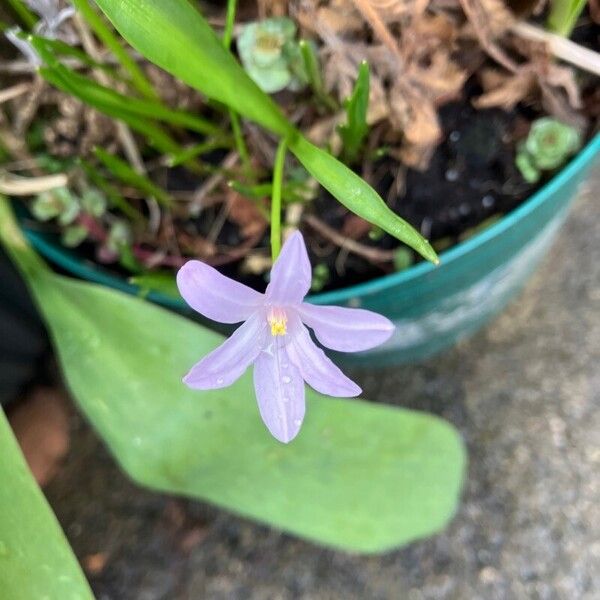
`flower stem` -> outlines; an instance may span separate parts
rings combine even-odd
[[[281,248],[281,203],[283,176],[287,146],[287,141],[284,137],[280,142],[276,154],[273,175],[273,180],[271,204],[271,250],[273,262],[277,259]]]
[[[252,173],[252,167],[248,150],[244,140],[239,115],[233,110],[229,108],[229,115],[236,148],[242,162],[244,173],[249,180],[253,180]]]
[[[236,9],[237,0],[227,0],[227,7],[225,25],[223,36],[223,44],[227,50],[230,48],[233,32],[234,23],[235,19]]]

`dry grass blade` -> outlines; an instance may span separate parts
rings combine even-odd
[[[11,100],[16,98],[29,92],[31,88],[31,83],[24,82],[3,90],[0,90],[0,104]]]
[[[0,193],[10,196],[27,196],[39,194],[54,189],[66,186],[68,182],[68,177],[64,174],[58,174],[46,176],[32,177],[22,177],[7,173],[0,173]]]
[[[517,65],[495,42],[498,36],[508,29],[514,23],[514,18],[502,0],[460,0],[463,9],[481,45],[488,55],[508,70],[513,72],[519,69]]]
[[[579,68],[596,75],[600,76],[600,54],[579,45],[568,39],[523,22],[518,22],[513,25],[512,30],[516,34],[529,40],[541,42],[546,44],[548,49],[554,56]]]
[[[325,238],[329,239],[338,246],[362,257],[374,263],[381,263],[392,262],[394,258],[394,252],[371,247],[361,244],[350,238],[343,235],[323,222],[314,215],[305,215],[303,220],[311,227]]]

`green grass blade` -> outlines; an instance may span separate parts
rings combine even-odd
[[[211,98],[220,101],[240,114],[281,135],[295,135],[295,131],[276,105],[247,75],[210,26],[191,3],[186,0],[95,0],[98,5],[125,39],[145,57]]]
[[[336,102],[326,93],[321,73],[321,68],[318,57],[312,44],[306,40],[300,40],[299,46],[305,71],[308,78],[309,84],[318,100],[331,110],[337,110]]]
[[[49,69],[66,85],[72,93],[77,94],[92,104],[117,111],[122,115],[131,114],[138,117],[160,120],[173,125],[182,126],[193,131],[203,134],[221,134],[220,128],[207,120],[184,111],[171,109],[159,103],[124,95],[66,67],[57,60],[49,50],[47,40],[34,36],[30,36],[31,43],[49,66],[42,69],[42,76],[47,73]]]
[[[38,19],[29,9],[25,3],[21,0],[8,0],[8,3],[11,7],[15,13],[20,19],[27,29],[33,29],[36,24]]]
[[[140,221],[144,220],[144,216],[124,198],[120,193],[99,171],[96,167],[84,159],[79,158],[78,162],[90,182],[106,195],[109,201],[110,205],[119,210],[125,215],[136,221]]]
[[[347,162],[352,163],[357,158],[369,129],[366,120],[369,100],[370,76],[368,63],[363,61],[360,66],[357,80],[351,96],[345,103],[347,124],[339,126],[338,130],[343,142],[343,153]]]
[[[147,98],[154,100],[159,100],[159,97],[146,77],[141,69],[133,59],[122,46],[120,42],[103,20],[91,6],[87,0],[73,0],[73,4],[90,26],[94,32],[103,43],[110,50],[130,76],[133,84],[140,93]]]
[[[564,37],[569,37],[576,23],[588,0],[552,0],[550,3],[550,11],[547,20],[547,29]]]
[[[440,262],[437,255],[427,240],[422,236],[409,224],[392,211],[374,189],[369,186],[363,179],[328,153],[318,148],[303,138],[297,138],[290,145],[290,149],[311,175],[316,179],[335,197],[350,210],[359,216],[374,224],[411,247],[428,260],[436,264]]]
[[[162,205],[167,207],[171,205],[171,198],[167,192],[155,184],[146,176],[136,172],[127,162],[109,153],[100,147],[96,147],[94,150],[95,155],[114,176],[121,181],[136,188],[144,193],[153,197]]]

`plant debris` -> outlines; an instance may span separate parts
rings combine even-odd
[[[263,0],[241,3],[234,37],[243,62],[263,88],[276,93],[276,100],[291,121],[312,141],[344,157],[395,209],[441,249],[500,212],[511,209],[532,190],[514,165],[514,158],[533,121],[548,115],[577,130],[584,140],[598,118],[598,85],[590,74],[555,60],[554,54],[577,65],[573,41],[557,48],[541,30],[521,19],[545,14],[545,2],[536,0]],[[4,193],[33,195],[32,207],[57,209],[56,190],[68,182],[77,206],[75,218],[54,212],[45,221],[46,230],[62,234],[63,243],[89,257],[139,278],[154,270],[163,275],[193,256],[261,288],[272,261],[266,254],[271,169],[278,140],[249,122],[239,125],[250,159],[226,135],[202,137],[173,127],[169,132],[184,150],[179,156],[144,147],[143,138],[127,125],[55,89],[16,59],[0,63],[0,135],[13,161],[5,160],[0,180]],[[288,159],[283,197],[285,228],[302,227],[320,274],[320,289],[328,289],[413,264],[412,253],[398,255],[396,242],[329,200],[293,159]],[[136,56],[136,63],[168,107],[210,119],[225,133],[235,117],[206,102],[197,92]],[[77,14],[63,24],[59,36],[75,48],[84,48],[94,64],[67,55],[64,65],[124,94],[128,84],[108,76],[115,63]],[[353,122],[357,148],[347,148],[348,106],[362,61],[369,63],[367,120]],[[595,39],[590,19],[597,18],[597,2],[593,2],[582,26],[577,29],[578,43],[592,45]],[[127,158],[133,177],[120,181],[108,167],[110,156]],[[212,24],[224,25],[224,8],[220,2],[205,6]],[[96,214],[80,200],[91,194],[101,199],[104,209]],[[443,196],[445,205],[437,207],[426,191],[413,186],[427,186]],[[282,38],[271,48],[263,33]],[[98,163],[98,152],[108,160]]]

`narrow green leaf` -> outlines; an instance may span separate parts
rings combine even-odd
[[[159,97],[141,69],[134,60],[121,45],[121,43],[106,24],[103,19],[91,6],[88,0],[73,0],[73,4],[90,26],[94,32],[103,43],[110,50],[130,76],[133,83],[137,90],[144,96],[152,100],[159,100]]]
[[[108,73],[112,77],[122,81],[126,81],[116,73],[112,66],[98,62],[89,57],[85,52],[58,39],[51,39],[33,34],[21,34],[20,37],[33,43],[42,44],[56,57],[65,56],[77,59],[83,64],[91,68],[100,69]]]
[[[351,163],[356,160],[369,129],[366,120],[369,100],[370,76],[368,63],[363,61],[360,66],[357,80],[351,96],[345,101],[345,105],[347,121],[345,125],[339,126],[338,130],[343,142],[343,153],[346,158],[346,161]]]
[[[180,297],[173,272],[169,271],[160,271],[156,272],[151,272],[133,276],[129,278],[129,283],[140,287],[140,294],[143,298],[149,293],[155,291],[165,294],[174,299],[179,299]]]
[[[80,99],[87,104],[99,110],[109,116],[123,121],[133,129],[146,137],[149,144],[162,152],[169,153],[179,152],[180,146],[167,134],[159,127],[147,120],[130,113],[123,111],[112,105],[103,103],[101,99],[93,94],[93,88],[73,86],[68,80],[61,76],[57,70],[45,67],[41,67],[38,71],[43,78],[56,88]]]
[[[84,159],[80,158],[78,162],[88,178],[90,182],[103,192],[108,199],[111,205],[119,210],[127,216],[139,222],[144,219],[143,215],[122,196],[115,186],[110,183],[95,166]]]
[[[465,466],[464,447],[457,433],[449,424],[428,414],[355,400],[331,399],[307,389],[307,416],[301,434],[289,445],[280,444],[270,436],[259,418],[250,372],[229,388],[204,392],[189,391],[180,380],[192,364],[223,341],[222,336],[145,301],[100,286],[68,279],[50,272],[26,244],[15,225],[6,202],[0,200],[0,238],[23,271],[50,330],[68,384],[79,405],[125,470],[137,481],[154,489],[202,499],[233,511],[327,545],[359,552],[381,552],[436,532],[446,524],[455,511]]]
[[[316,179],[334,196],[351,211],[407,244],[433,263],[440,263],[437,255],[428,242],[409,224],[392,211],[374,189],[369,186],[364,180],[328,153],[318,148],[303,138],[298,138],[289,146],[291,150],[311,175]]]
[[[391,211],[372,188],[333,157],[310,144],[286,119],[270,97],[260,90],[227,50],[206,21],[187,0],[172,0],[168,3],[158,0],[95,0],[99,6],[129,43],[150,60],[208,96],[225,104],[237,112],[286,138],[290,148],[311,174],[343,204],[351,210],[414,248],[426,258],[436,263],[439,259],[427,242],[417,231]]]
[[[334,100],[326,93],[321,73],[321,66],[313,44],[307,40],[300,40],[299,46],[304,67],[309,84],[318,100],[322,102],[326,107],[332,110],[336,110],[337,106]]]
[[[95,0],[98,5],[125,39],[145,57],[211,98],[220,101],[244,116],[283,136],[295,134],[293,126],[289,123],[275,103],[250,79],[210,26],[191,3],[187,0]]]
[[[56,519],[42,493],[33,479],[2,410],[0,410],[0,520],[0,598],[7,600],[29,600],[46,598],[50,600],[93,600],[93,595],[83,574]]]
[[[48,64],[48,68],[67,85],[70,91],[77,94],[93,105],[111,108],[121,114],[131,114],[140,117],[160,120],[175,125],[181,126],[193,131],[204,134],[221,134],[220,128],[207,120],[182,110],[175,110],[153,101],[127,96],[100,84],[87,77],[67,68],[48,52],[48,42],[44,38],[30,36],[31,43]],[[43,76],[48,69],[42,69]]]
[[[273,186],[271,182],[252,185],[248,185],[235,181],[230,181],[228,184],[231,188],[247,198],[259,200],[272,196]],[[302,183],[286,182],[282,186],[282,200],[287,203],[294,202],[306,202],[308,192]]]
[[[587,2],[586,0],[551,0],[550,5],[550,9],[547,20],[547,29],[564,37],[569,37],[576,23]]]
[[[124,183],[131,185],[143,192],[155,198],[158,202],[164,206],[170,206],[171,202],[171,198],[167,192],[155,184],[146,176],[136,172],[127,162],[109,153],[100,147],[93,149],[96,156],[114,176]]]
[[[228,148],[231,144],[231,140],[227,138],[221,138],[219,139],[211,140],[194,145],[190,147],[184,148],[168,157],[168,165],[171,167],[175,167],[195,158],[219,148]]]
[[[39,19],[29,9],[25,3],[21,0],[8,0],[8,4],[12,7],[13,10],[21,20],[24,25],[29,29],[33,29]]]

